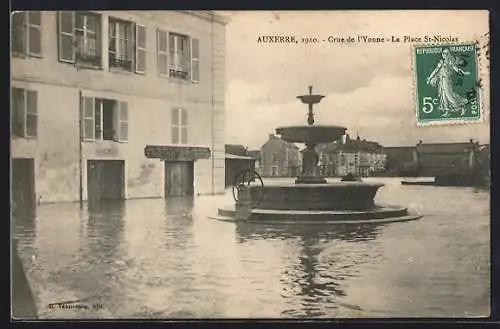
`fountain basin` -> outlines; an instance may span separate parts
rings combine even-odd
[[[385,184],[377,183],[351,182],[335,182],[324,184],[310,184],[268,185],[262,186],[252,185],[248,186],[248,193],[251,201],[250,202],[252,208],[280,210],[365,210],[374,208],[374,198],[379,188]]]
[[[306,225],[355,224],[380,224],[394,222],[401,222],[419,219],[423,216],[408,213],[407,209],[402,207],[385,205],[387,206],[375,206],[371,210],[361,211],[325,211],[309,210],[305,211],[293,210],[273,210],[256,208],[246,212],[238,210],[234,207],[219,208],[217,217],[210,217],[213,219],[229,222],[240,222],[260,224]]]
[[[344,135],[347,128],[339,126],[313,125],[315,126],[310,125],[308,126],[292,126],[282,127],[276,128],[276,133],[281,136],[281,139],[285,141],[295,143],[318,144],[323,143],[327,143],[338,140]]]

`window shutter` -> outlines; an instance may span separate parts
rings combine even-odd
[[[58,13],[59,15],[58,19],[59,25],[59,60],[66,62],[74,63],[75,58],[74,35],[74,12],[63,11]]]
[[[12,124],[11,127],[13,135],[20,137],[24,137],[24,133],[25,129],[24,126],[25,110],[26,106],[25,93],[23,89],[16,88],[12,88],[12,98],[11,102],[12,102],[11,120]]]
[[[130,23],[124,23],[120,24],[124,30],[125,40],[126,43],[124,51],[126,52],[126,59],[128,62],[130,66],[127,66],[129,71],[133,72],[134,71],[135,61],[135,36],[136,24]]]
[[[83,116],[82,120],[83,140],[95,140],[95,127],[94,123],[95,119],[95,98],[84,97],[82,98],[83,108]]]
[[[188,123],[187,110],[185,109],[180,109],[180,113],[181,117],[180,116],[181,134],[180,138],[181,140],[181,144],[187,144],[188,142],[188,126],[187,128]]]
[[[191,38],[191,45],[190,49],[191,59],[191,81],[194,82],[199,82],[200,80],[199,63],[199,40],[194,38]]]
[[[173,108],[171,114],[171,119],[172,125],[177,126],[181,125],[180,124],[179,117],[179,108]]]
[[[179,144],[180,120],[180,112],[179,114],[180,109],[178,108],[173,108],[171,111],[171,123],[172,131],[171,129],[172,136],[171,136],[173,145],[174,144]]]
[[[187,113],[186,109],[179,109],[181,117],[180,120],[180,125],[183,126],[187,126],[187,122],[188,118],[187,117]]]
[[[26,48],[26,12],[16,12],[12,14],[12,34],[11,38],[12,52],[19,54],[25,54]]]
[[[119,102],[119,141],[124,142],[128,141],[128,104],[125,102]]]
[[[26,93],[26,122],[25,124],[26,128],[26,132],[25,137],[36,137],[37,135],[37,91],[27,90]]]
[[[135,52],[136,56],[135,61],[135,69],[136,73],[140,73],[144,74],[146,71],[146,55],[147,51],[146,32],[146,26],[137,24],[136,27],[136,47]]]
[[[168,60],[169,62],[168,47],[168,33],[164,31],[157,30],[157,64],[158,74],[161,76],[168,76],[169,71]]]
[[[27,54],[34,56],[41,56],[42,52],[41,35],[41,24],[42,26],[41,17],[41,12],[37,11],[32,11],[27,13],[28,18],[27,31]]]

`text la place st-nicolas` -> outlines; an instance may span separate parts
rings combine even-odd
[[[413,36],[408,35],[400,36],[392,36],[388,37],[364,35],[352,36],[333,36],[331,35],[326,38],[322,38],[314,36],[308,36],[299,38],[294,35],[259,35],[257,38],[257,43],[317,43],[321,42],[336,43],[401,43],[427,43],[432,42],[441,43],[458,42],[458,38],[453,36],[437,35]]]

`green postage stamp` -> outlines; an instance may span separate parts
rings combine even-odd
[[[416,107],[417,125],[421,126],[434,124],[469,123],[482,121],[482,115],[480,97],[480,86],[478,57],[476,44],[442,45],[433,45],[417,46],[413,49],[416,96]]]

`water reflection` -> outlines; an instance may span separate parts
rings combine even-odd
[[[185,217],[191,218],[191,213],[193,209],[194,205],[194,197],[176,197],[174,198],[169,198],[165,199],[165,212],[171,217],[182,217],[187,218]]]
[[[344,240],[349,242],[364,241],[369,241],[375,239],[383,225],[371,224],[365,224],[355,225],[351,224],[329,225],[269,225],[246,223],[238,223],[236,227],[237,238],[239,243],[243,243],[249,240],[264,239],[277,239],[300,238],[307,241],[315,241]]]
[[[110,296],[119,296],[122,292],[120,280],[120,274],[127,265],[127,259],[123,248],[124,238],[124,216],[126,212],[125,201],[114,201],[92,202],[88,204],[87,213],[82,213],[81,219],[86,227],[86,231],[82,233],[78,256],[70,266],[73,275],[67,276],[61,281],[66,282],[77,293],[79,298],[91,298],[96,302],[100,302]]]
[[[357,258],[352,253],[352,249],[360,249],[355,244],[368,243],[376,238],[381,226],[377,225],[330,225],[326,226],[310,225],[279,226],[250,224],[238,224],[236,230],[238,242],[243,243],[255,240],[266,239],[292,240],[299,247],[296,256],[296,261],[282,269],[280,281],[283,287],[281,294],[286,303],[289,307],[281,312],[281,316],[306,317],[304,318],[328,316],[339,307],[340,301],[346,295],[344,282],[347,276],[355,276],[351,268],[352,264],[346,265],[345,259],[350,257]],[[376,258],[378,254],[373,254],[372,257]],[[350,307],[356,309],[356,305]]]
[[[31,208],[22,209],[18,208],[15,212],[12,213],[12,222],[13,236],[20,236],[20,238],[26,236],[30,236],[32,239],[36,234],[36,209],[29,209]]]

